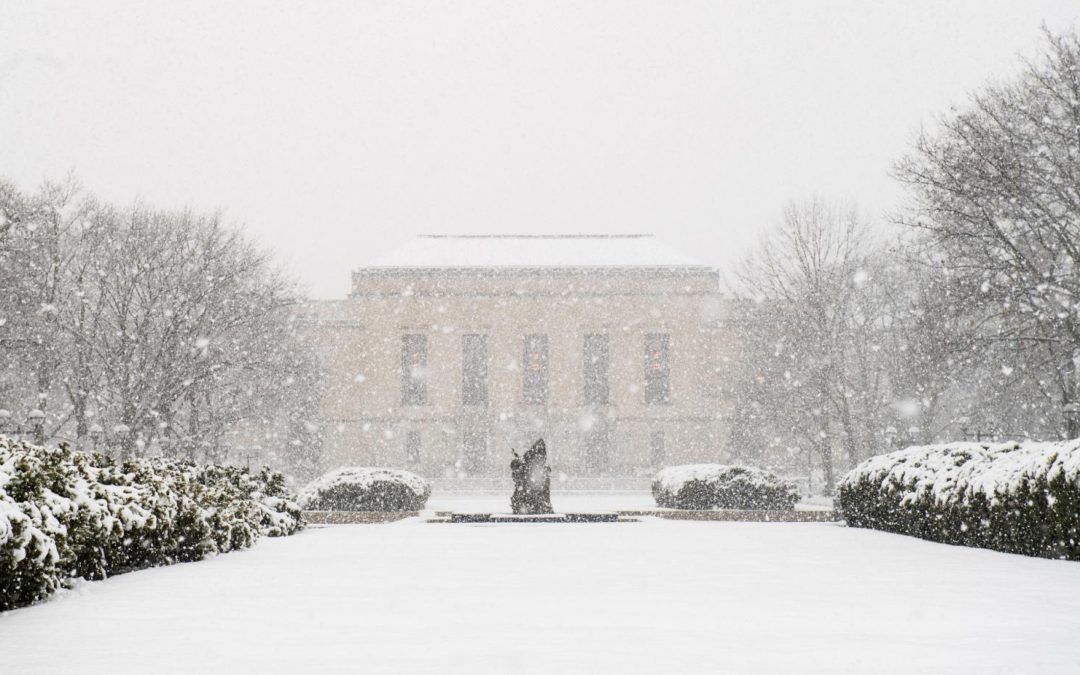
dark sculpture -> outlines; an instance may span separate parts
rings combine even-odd
[[[553,513],[550,495],[550,469],[547,465],[546,447],[542,438],[537,440],[529,450],[525,452],[523,457],[518,457],[516,451],[510,465],[514,486],[511,502],[513,514],[549,514]]]

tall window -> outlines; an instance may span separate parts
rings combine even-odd
[[[407,432],[405,441],[406,451],[406,458],[408,465],[414,467],[419,466],[421,459],[421,436],[419,431],[413,430]]]
[[[650,438],[650,460],[652,466],[659,466],[663,464],[666,457],[665,436],[664,431],[660,430],[651,431]]]
[[[645,403],[650,404],[670,404],[670,333],[647,333],[645,337],[644,371],[645,377]]]
[[[474,474],[483,472],[487,466],[487,436],[484,431],[466,430],[463,434],[463,468],[467,473]]]
[[[544,334],[531,334],[525,336],[524,345],[523,396],[524,401],[528,403],[546,403],[548,392],[548,336]]]
[[[588,431],[585,436],[585,469],[588,474],[604,473],[609,469],[612,443],[612,434],[610,430],[605,428],[595,428]]]
[[[583,360],[584,399],[586,404],[607,404],[609,400],[609,361],[608,334],[586,334],[584,339]]]
[[[462,405],[486,405],[488,401],[487,374],[487,335],[465,334],[462,338],[462,365],[463,371],[462,394]]]
[[[401,382],[402,405],[425,405],[427,401],[427,380],[426,376],[427,362],[427,336],[423,334],[404,334],[402,338],[402,346],[401,359],[402,363]]]

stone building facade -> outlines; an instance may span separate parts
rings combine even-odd
[[[648,235],[567,236],[422,236],[371,266],[355,270],[348,299],[312,304],[308,324],[319,350],[324,382],[321,415],[323,466],[366,465],[409,468],[429,477],[495,476],[505,473],[514,447],[521,452],[539,436],[545,438],[556,477],[645,477],[660,465],[726,459],[726,403],[719,395],[730,343],[717,271],[686,257]]]

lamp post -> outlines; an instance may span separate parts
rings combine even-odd
[[[891,451],[895,442],[898,433],[896,427],[889,425],[884,431],[885,436],[887,444],[887,448]]]
[[[104,434],[104,429],[99,423],[94,423],[89,426],[88,433],[91,440],[93,451],[98,453],[98,445]]]
[[[122,422],[113,427],[113,434],[115,439],[119,442],[120,448],[120,459],[127,459],[129,453],[128,446],[128,442],[131,431],[130,427]]]
[[[1080,436],[1080,403],[1071,401],[1062,406],[1062,411],[1065,417],[1067,434],[1071,439]]]
[[[44,435],[44,428],[45,414],[42,410],[35,408],[29,412],[27,418],[30,424],[33,434],[35,442],[39,445],[43,445],[45,440]]]
[[[919,443],[917,439],[921,431],[921,429],[917,426],[910,426],[907,430],[907,434],[909,438],[912,445]]]

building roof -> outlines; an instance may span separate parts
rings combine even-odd
[[[648,234],[605,235],[587,234],[568,235],[420,235],[396,250],[375,260],[368,268],[555,268],[562,267],[585,268],[609,268],[706,267],[702,262],[677,250]]]

